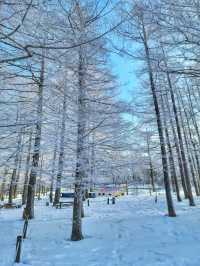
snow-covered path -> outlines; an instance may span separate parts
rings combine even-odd
[[[98,198],[91,201],[90,207],[85,206],[85,212],[86,216],[83,220],[83,229],[85,237],[84,241],[74,242],[69,241],[71,226],[71,208],[65,209],[55,209],[50,206],[46,207],[42,202],[38,203],[36,210],[36,219],[29,222],[28,237],[23,243],[22,262],[20,266],[101,266],[175,266],[200,266],[200,201],[197,207],[188,207],[187,201],[176,204],[178,216],[174,218],[165,217],[165,203],[164,196],[160,195],[159,199],[156,205],[153,197],[141,195],[142,196],[125,196],[117,199],[116,205],[106,205],[106,198]],[[20,218],[22,210],[2,210],[0,214],[0,266],[9,266],[13,265],[15,242],[16,235],[20,233],[23,223]]]

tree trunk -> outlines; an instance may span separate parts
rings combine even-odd
[[[22,196],[22,204],[24,205],[26,202],[28,190],[29,173],[30,167],[31,150],[32,142],[32,129],[29,134],[29,141],[27,153],[26,163],[26,167],[24,181]]]
[[[43,193],[43,188],[42,179],[42,175],[43,161],[43,157],[41,154],[40,158],[41,156],[40,162],[40,166],[39,177],[37,181],[36,179],[37,188],[36,193],[38,201],[39,200],[41,200],[41,193]]]
[[[26,218],[30,219],[34,218],[34,200],[35,194],[36,178],[38,170],[39,161],[40,155],[41,132],[42,126],[42,117],[43,101],[43,97],[44,77],[44,57],[42,58],[41,67],[38,90],[38,96],[37,115],[36,130],[35,134],[34,147],[33,153],[32,162],[28,187],[27,199],[26,206],[23,213],[23,217]]]
[[[81,222],[82,214],[82,190],[81,183],[76,182],[75,187],[74,203],[73,208],[73,212],[72,229],[71,240],[73,241],[77,241],[83,239],[82,230],[82,220]]]
[[[184,137],[186,149],[187,150],[188,160],[189,164],[192,177],[193,182],[195,189],[196,195],[198,196],[200,195],[197,182],[196,179],[194,168],[190,152],[188,140],[186,132],[185,127],[183,116],[181,110],[181,105],[180,100],[182,100],[182,98],[180,94],[178,98],[179,112],[180,116],[180,120],[182,124],[183,137]],[[182,103],[183,105],[183,102]]]
[[[149,138],[147,135],[147,148],[149,160],[150,174],[150,180],[153,192],[157,191],[155,189],[154,175],[153,170],[153,166],[151,158],[150,147]]]
[[[187,124],[187,130],[189,134],[189,137],[190,143],[192,146],[195,158],[197,171],[198,177],[198,185],[200,191],[200,167],[199,156],[197,152],[197,149],[195,140],[193,140],[193,134],[192,134],[190,125],[189,120],[189,116],[184,104],[182,94],[181,96],[181,91],[178,91],[179,93],[180,100],[182,105]]]
[[[171,110],[169,104],[168,98],[166,94],[165,101],[166,105],[170,120],[170,123],[173,135],[174,142],[176,150],[178,162],[180,175],[183,189],[184,194],[185,198],[188,198],[187,188],[186,185],[184,171],[182,161],[180,149],[178,140],[174,125],[174,123],[172,117]]]
[[[166,111],[162,95],[161,96],[161,103],[163,111],[163,117],[165,132],[167,145],[169,154],[169,158],[170,170],[171,174],[172,182],[174,182],[176,194],[177,196],[177,201],[182,201],[180,195],[180,193],[178,181],[176,172],[174,158],[173,153],[169,136],[168,128],[166,118]]]
[[[8,169],[9,168],[5,167],[3,179],[1,186],[0,200],[3,201],[4,201],[5,193],[6,180],[7,180]]]
[[[188,95],[189,106],[191,114],[191,118],[196,132],[199,144],[200,146],[200,135],[199,128],[197,123],[196,118],[194,111],[194,108],[191,97],[190,88],[188,86],[187,81],[186,84]]]
[[[49,200],[51,204],[53,201],[53,195],[54,181],[55,167],[57,152],[57,139],[56,137],[55,144],[53,155],[52,167],[51,176],[51,183],[50,187]]]
[[[77,142],[76,161],[75,186],[74,204],[73,209],[73,216],[72,229],[71,240],[75,241],[83,239],[82,230],[82,193],[82,181],[86,176],[85,166],[88,162],[86,157],[85,159],[85,145],[86,125],[86,104],[85,102],[86,90],[84,82],[85,69],[84,68],[84,61],[82,47],[80,47],[79,52],[79,60],[78,77],[79,81],[78,90],[78,115],[77,138]]]
[[[184,170],[185,178],[186,183],[189,202],[190,206],[195,206],[190,180],[188,168],[187,163],[183,141],[180,124],[177,109],[174,94],[172,85],[169,73],[167,69],[167,63],[165,57],[164,57],[166,69],[166,73],[169,90],[172,103],[173,109],[176,125],[177,130],[178,138],[182,160]],[[164,52],[163,50],[163,54],[164,56]]]
[[[167,204],[168,210],[168,215],[171,217],[175,217],[176,215],[173,203],[171,192],[169,177],[168,171],[167,156],[165,145],[164,135],[163,130],[162,122],[157,98],[155,84],[154,85],[153,73],[151,65],[149,49],[147,41],[146,29],[145,28],[144,23],[142,20],[143,40],[145,50],[146,58],[148,69],[149,78],[153,99],[156,116],[157,123],[159,136],[161,152],[163,171],[164,179],[164,183],[165,187]]]
[[[17,196],[17,194],[18,184],[20,180],[21,170],[22,165],[23,151],[24,147],[23,140],[24,130],[21,132],[22,136],[21,143],[19,153],[19,159],[17,171],[16,176],[16,178],[13,190],[13,197],[16,198]]]
[[[8,203],[11,204],[13,203],[14,189],[16,182],[17,167],[18,167],[20,157],[20,153],[22,138],[22,131],[20,131],[18,135],[18,140],[16,154],[15,153],[14,167],[12,173],[10,185],[9,190],[9,196]]]
[[[54,201],[54,205],[58,204],[60,199],[61,189],[61,182],[63,171],[64,161],[65,153],[64,149],[65,141],[66,121],[66,117],[67,101],[67,91],[66,84],[65,82],[64,91],[63,105],[62,116],[62,123],[60,139],[60,147],[58,163],[58,170],[56,182],[56,187]]]

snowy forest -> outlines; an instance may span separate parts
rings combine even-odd
[[[200,192],[200,68],[199,62],[200,48],[200,0],[10,0],[0,0],[0,206],[0,266],[65,266],[200,266],[199,248]]]

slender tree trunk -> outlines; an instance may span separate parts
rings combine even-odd
[[[189,128],[190,136],[190,140],[192,144],[195,158],[196,163],[197,167],[198,179],[199,189],[200,187],[200,166],[199,155],[198,155],[195,141],[192,139],[191,135],[191,131]]]
[[[82,230],[82,211],[83,206],[82,199],[82,181],[86,176],[85,165],[87,164],[85,156],[85,144],[86,122],[86,107],[85,98],[86,90],[84,82],[85,69],[84,68],[84,61],[82,47],[80,47],[79,54],[79,60],[78,77],[79,81],[78,90],[78,115],[77,138],[77,142],[76,161],[75,186],[75,190],[73,210],[73,217],[72,228],[71,241],[75,241],[83,239]]]
[[[164,178],[164,183],[165,187],[167,204],[168,210],[168,215],[171,217],[175,217],[176,215],[173,203],[171,192],[169,176],[168,172],[167,155],[166,151],[165,144],[163,129],[161,117],[156,92],[156,90],[153,77],[153,73],[151,65],[151,61],[150,56],[149,49],[147,41],[146,29],[145,28],[144,23],[142,20],[143,37],[143,41],[145,50],[146,58],[148,69],[149,79],[152,93],[155,110],[157,122],[159,136],[161,152],[163,170]]]
[[[190,168],[191,173],[194,186],[197,197],[198,196],[200,195],[198,188],[198,185],[196,179],[194,168],[192,161],[192,160],[189,147],[188,142],[188,138],[187,138],[184,126],[183,127],[183,134],[185,141],[186,148],[188,156],[188,160]],[[182,118],[181,119],[182,121]]]
[[[30,219],[34,218],[34,200],[35,194],[36,178],[38,169],[40,154],[41,133],[42,125],[42,117],[43,101],[43,97],[44,77],[44,56],[42,59],[40,75],[39,81],[38,92],[38,96],[37,115],[36,130],[35,134],[34,147],[33,152],[32,163],[28,187],[27,199],[26,206],[24,210],[23,217],[26,218],[26,217]]]
[[[189,109],[188,113],[189,112],[191,119],[193,123],[194,128],[196,132],[196,134],[198,141],[198,146],[200,146],[200,137],[199,128],[194,110],[195,109],[193,103],[191,96],[191,89],[194,94],[194,90],[189,88],[187,81],[186,84],[188,95]],[[198,182],[197,180],[199,190],[200,192],[200,169],[199,156],[197,152],[196,145],[195,141],[193,141],[192,135],[190,127],[189,118],[186,110],[184,107],[185,118],[186,116],[187,121],[187,125],[189,133],[190,139],[190,141],[193,147],[193,152],[194,152],[197,169],[198,177]],[[182,106],[183,104],[183,98],[180,91],[179,92],[179,97],[181,98]],[[198,104],[197,100],[193,93],[193,99],[195,99],[196,103]]]
[[[155,187],[154,174],[153,170],[153,166],[152,162],[151,157],[150,149],[149,136],[147,136],[147,149],[149,160],[150,174],[150,179],[153,192],[157,191],[155,189]]]
[[[24,205],[26,202],[28,190],[29,173],[30,167],[31,150],[32,142],[32,129],[29,134],[29,140],[27,153],[26,164],[25,174],[24,181],[22,196],[22,204]]]
[[[200,135],[199,128],[197,123],[196,118],[194,111],[194,107],[192,102],[190,90],[187,83],[186,84],[188,95],[189,106],[191,114],[191,118],[196,132],[199,144],[200,146]]]
[[[187,162],[185,152],[181,130],[178,114],[175,99],[173,89],[171,81],[169,71],[168,73],[167,63],[165,57],[164,57],[166,69],[166,73],[169,90],[172,103],[173,110],[175,119],[178,137],[180,148],[180,149],[182,160],[184,170],[185,178],[186,183],[189,202],[190,206],[195,206],[195,204],[193,196],[192,191],[189,174]],[[164,56],[164,52],[163,50],[163,54]]]
[[[64,148],[65,142],[66,121],[66,117],[67,101],[67,90],[66,85],[65,83],[64,90],[63,106],[62,115],[62,122],[60,140],[60,145],[59,149],[60,149],[59,153],[58,164],[58,170],[56,182],[56,187],[54,200],[54,204],[55,206],[58,202],[59,203],[61,191],[61,182],[63,171],[64,162],[65,152]]]
[[[169,104],[168,98],[166,94],[165,100],[166,104],[166,105],[170,120],[170,123],[173,135],[174,142],[176,150],[178,161],[179,169],[182,185],[185,198],[188,198],[187,187],[186,187],[184,171],[183,167],[182,162],[181,154],[178,140],[175,129],[172,117],[171,110]]]
[[[4,201],[5,193],[6,180],[7,180],[8,169],[9,168],[5,167],[3,179],[1,186],[0,200],[3,201]]]
[[[198,155],[195,141],[194,141],[192,136],[194,135],[192,134],[190,125],[188,113],[186,109],[184,104],[182,94],[181,96],[181,91],[178,91],[178,95],[180,99],[183,109],[186,121],[188,134],[186,132],[186,136],[189,135],[189,137],[190,143],[193,149],[194,154],[196,163],[196,167],[198,176],[197,182],[198,186],[198,190],[200,191],[200,166],[199,157]],[[194,165],[195,167],[195,162]]]
[[[199,194],[200,194],[200,186],[198,174],[197,166],[195,158],[192,150],[190,150],[191,157],[193,168],[194,166],[194,170],[195,174],[194,174],[196,178],[197,187],[199,192]],[[187,141],[190,143],[190,140]],[[200,196],[198,195],[196,196]]]
[[[36,180],[37,184],[37,194],[36,192],[37,196],[37,199],[40,200],[41,200],[41,192],[43,195],[43,191],[42,176],[43,161],[43,157],[41,154],[40,158],[41,157],[40,161],[40,165],[39,178],[40,179]]]
[[[90,166],[91,164],[90,171],[90,189],[92,189],[92,185],[94,181],[95,177],[95,133],[93,130],[92,134],[92,138],[91,153],[91,161]]]
[[[20,179],[22,164],[23,155],[23,151],[24,147],[23,140],[24,131],[22,131],[22,137],[19,153],[19,159],[17,171],[16,175],[16,179],[13,190],[13,197],[16,198],[17,196],[17,191]]]
[[[57,152],[57,139],[56,137],[55,144],[53,155],[52,167],[51,176],[51,182],[50,187],[49,200],[51,204],[53,201],[53,193],[54,183],[55,167]]]
[[[14,167],[12,173],[10,185],[9,190],[9,196],[8,203],[11,204],[13,203],[14,189],[16,182],[17,169],[19,162],[20,157],[20,153],[22,138],[22,131],[20,131],[18,135],[18,140],[16,153],[14,163]]]
[[[176,172],[174,158],[171,144],[169,136],[168,128],[166,118],[166,111],[162,95],[161,96],[161,103],[163,111],[163,118],[165,131],[166,139],[169,154],[169,158],[170,170],[173,183],[174,182],[176,194],[177,196],[177,201],[182,201],[180,195],[180,193],[178,181]]]
[[[188,140],[186,132],[185,127],[183,116],[181,110],[180,96],[179,94],[178,101],[179,107],[180,121],[182,124],[183,137],[184,137],[186,149],[187,150],[188,160],[189,164],[192,177],[193,182],[195,189],[196,195],[199,196],[200,192],[199,194],[198,185],[196,179],[194,168],[192,161],[192,160],[189,147]]]

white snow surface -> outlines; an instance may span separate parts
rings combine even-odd
[[[189,207],[186,200],[180,203],[176,203],[177,218],[171,218],[166,215],[166,207],[164,194],[158,195],[158,203],[154,202],[155,197],[147,195],[137,195],[124,196],[116,199],[116,205],[106,205],[106,197],[100,197],[90,200],[90,207],[85,203],[85,218],[83,218],[83,226],[84,240],[76,242],[70,241],[72,208],[55,209],[51,206],[45,206],[45,201],[37,201],[35,211],[35,219],[30,221],[28,229],[27,238],[23,242],[21,261],[19,264],[14,264],[16,236],[22,232],[23,222],[21,218],[22,214],[22,209],[10,210],[0,210],[0,266],[92,266],[200,266],[200,200],[196,199],[197,207]]]

